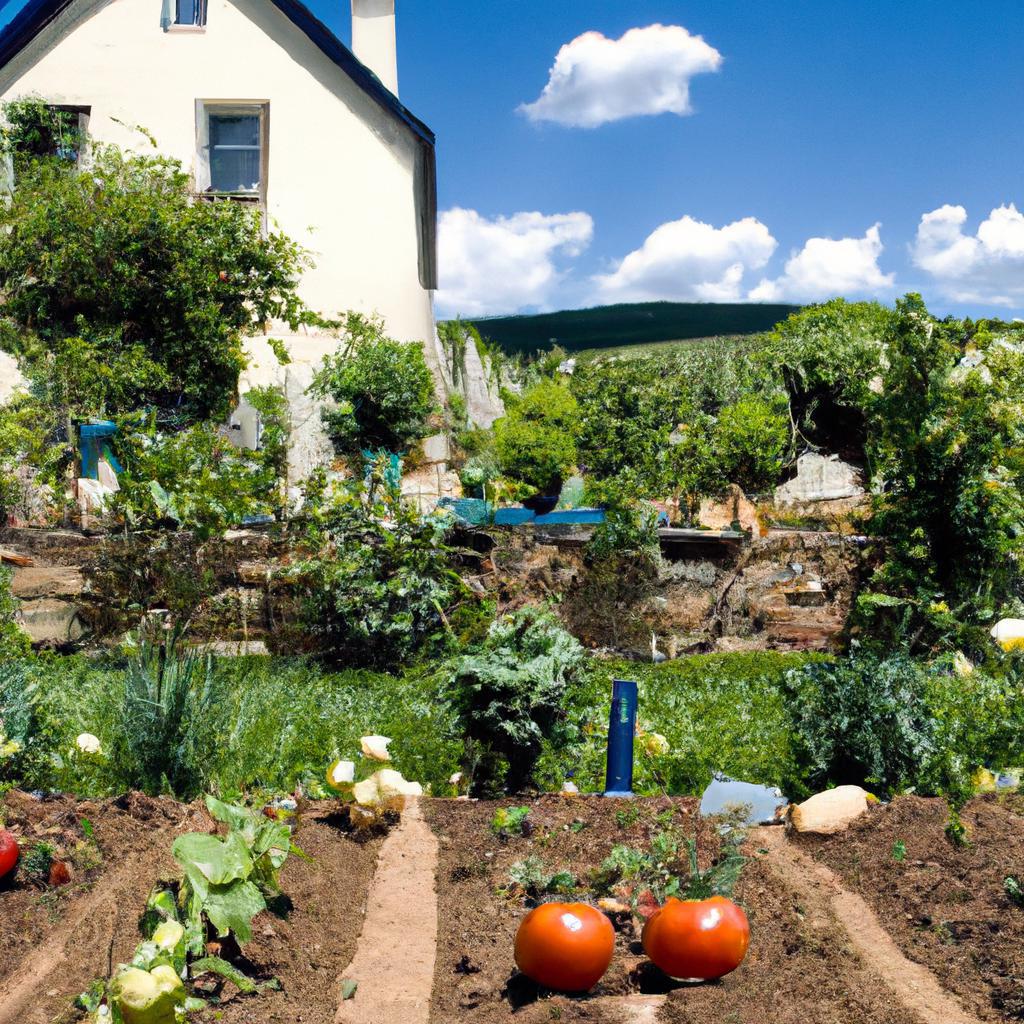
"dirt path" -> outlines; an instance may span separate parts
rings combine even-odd
[[[359,985],[353,998],[339,1002],[335,1024],[427,1024],[430,1010],[437,941],[437,905],[436,876],[438,861],[438,841],[423,819],[417,800],[408,800],[399,825],[384,842],[370,888],[366,914],[355,957],[342,977]]]
[[[837,876],[826,866],[810,858],[788,841],[782,828],[770,827],[756,830],[751,837],[754,844],[768,851],[764,858],[772,872],[805,900],[808,917],[835,917],[844,928],[868,971],[880,978],[905,1007],[918,1017],[923,1024],[981,1024],[978,1018],[966,1012],[956,998],[942,988],[935,976],[927,969],[904,956],[863,899],[846,889]]]

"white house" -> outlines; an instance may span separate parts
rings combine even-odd
[[[436,283],[436,204],[434,134],[398,100],[395,0],[352,0],[352,51],[297,0],[31,0],[0,35],[0,101],[31,95],[79,112],[91,138],[137,149],[147,145],[133,126],[141,125],[155,137],[160,151],[179,159],[193,173],[195,194],[258,204],[270,221],[312,252],[316,265],[302,280],[302,295],[312,307],[329,315],[348,309],[381,314],[392,337],[424,342],[428,363],[439,365],[431,299]],[[307,466],[322,443],[318,414],[302,395],[315,367],[334,346],[333,338],[309,333],[296,337],[274,330],[288,345],[293,363],[283,371],[263,338],[250,341],[249,384],[282,381],[287,387],[308,452],[294,452]]]

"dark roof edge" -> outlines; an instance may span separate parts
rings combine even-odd
[[[294,24],[335,64],[339,67],[371,98],[386,111],[403,123],[424,143],[433,149],[436,136],[427,125],[412,114],[393,93],[384,86],[373,72],[359,61],[351,51],[299,0],[272,0],[275,6]],[[6,65],[45,28],[76,0],[28,0],[27,4],[0,33],[0,68]]]

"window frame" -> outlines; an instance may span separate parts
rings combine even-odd
[[[185,23],[174,20],[178,14],[179,0],[163,0],[163,10],[161,22],[165,32],[174,33],[202,33],[206,31],[208,12],[208,0],[195,0],[199,13],[199,20],[195,22]]]
[[[196,151],[194,177],[194,192],[196,196],[210,200],[223,199],[258,204],[265,212],[267,200],[269,169],[269,100],[228,100],[196,99]],[[254,114],[259,116],[259,158],[260,178],[258,190],[251,192],[217,191],[212,188],[212,178],[210,160],[210,116],[237,115],[250,116]]]

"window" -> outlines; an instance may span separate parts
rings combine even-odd
[[[197,123],[198,145],[196,183],[197,192],[213,197],[223,196],[252,201],[264,201],[266,189],[268,104],[264,103],[239,103],[199,101],[197,105]]]
[[[50,104],[34,100],[12,102],[6,110],[8,144],[13,152],[23,157],[54,157],[71,162],[78,162],[86,145],[90,107]]]
[[[204,26],[206,22],[206,0],[175,0],[175,13],[174,24],[181,26]]]
[[[200,30],[205,27],[207,15],[207,0],[162,0],[161,21],[161,27],[166,31],[179,29],[192,30]]]

